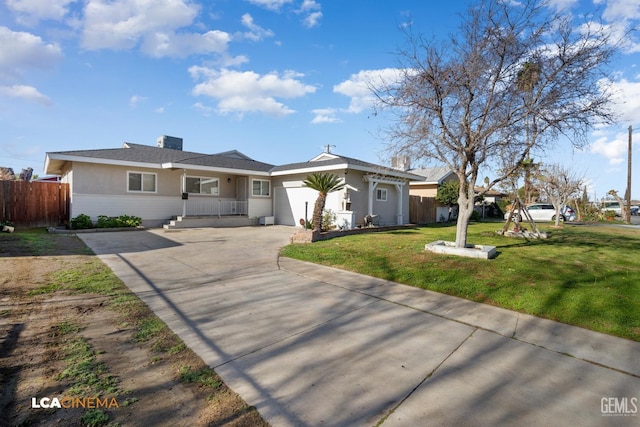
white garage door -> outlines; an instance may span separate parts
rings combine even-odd
[[[305,218],[305,202],[307,202],[307,214],[309,222],[312,216],[314,204],[317,198],[317,191],[304,187],[277,187],[275,193],[275,220],[276,224],[295,226],[300,226],[299,220]]]

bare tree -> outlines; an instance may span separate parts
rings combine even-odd
[[[557,142],[560,135],[567,136],[576,147],[586,144],[587,133],[596,122],[611,123],[614,118],[610,109],[611,91],[602,82],[607,81],[607,66],[617,50],[605,26],[593,24],[590,19],[577,29],[571,16],[554,13],[543,0],[525,0],[518,2],[499,0],[480,0],[461,19],[459,30],[441,42],[407,32],[407,48],[399,52],[399,79],[372,88],[379,101],[378,108],[396,113],[396,121],[387,129],[390,155],[407,154],[419,161],[434,160],[451,168],[459,179],[459,211],[456,234],[456,247],[466,247],[468,225],[474,206],[474,190],[481,167],[494,168],[497,177],[483,190],[488,190],[514,173],[533,155],[542,153]]]
[[[538,176],[537,183],[538,188],[542,195],[548,202],[552,203],[555,209],[555,225],[558,226],[561,219],[561,209],[574,197],[576,197],[584,183],[584,177],[579,175],[575,172],[568,168],[557,164],[551,164],[553,165],[543,166]]]

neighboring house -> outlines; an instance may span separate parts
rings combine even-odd
[[[492,189],[485,192],[485,188],[476,186],[474,189],[476,195],[483,194],[483,197],[481,201],[477,201],[475,205],[475,211],[483,218],[488,217],[498,217],[502,218],[503,214],[498,205],[503,199],[508,197],[508,194]]]
[[[508,196],[506,193],[501,192],[497,190],[491,189],[485,192],[485,187],[475,187],[474,191],[477,194],[484,192],[483,197],[484,203],[487,204],[498,203]]]
[[[458,178],[452,170],[445,166],[439,166],[428,168],[412,169],[408,170],[413,174],[420,176],[422,179],[415,180],[410,182],[410,196],[418,196],[421,200],[428,199],[434,199],[437,195],[438,189],[444,182],[451,181],[458,182]],[[436,202],[423,204],[420,209],[434,209],[434,212],[430,212],[426,215],[415,215],[425,218],[432,218],[431,222],[438,222],[449,217],[449,207]],[[454,211],[453,218],[457,215]]]
[[[415,175],[419,175],[423,179],[410,182],[411,194],[423,197],[436,197],[438,189],[444,182],[449,181],[459,182],[458,178],[452,170],[445,166],[438,166],[429,168],[411,169],[408,171]]]
[[[70,184],[71,203],[70,218],[85,213],[95,220],[98,215],[117,216],[127,214],[141,217],[145,226],[159,226],[172,217],[212,217],[237,216],[250,220],[257,218],[285,225],[299,225],[305,214],[305,202],[310,218],[317,192],[302,186],[302,181],[312,172],[329,172],[344,176],[347,185],[344,191],[329,194],[326,206],[338,215],[338,225],[350,228],[363,225],[365,215],[376,215],[380,225],[408,224],[409,182],[419,178],[413,174],[329,153],[323,153],[307,162],[276,166],[254,160],[235,150],[214,154],[187,152],[182,150],[182,139],[164,136],[159,138],[157,147],[128,143],[117,149],[79,150],[47,153],[44,173],[60,175],[62,182]]]

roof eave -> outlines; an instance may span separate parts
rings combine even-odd
[[[96,157],[89,157],[58,153],[47,153],[47,158],[45,162],[45,165],[53,160],[64,162],[73,162],[92,163],[108,165],[154,168],[158,168],[160,165],[156,163],[138,162],[113,159],[109,159]],[[45,173],[51,173],[46,170],[45,168]]]
[[[166,162],[161,165],[161,169],[180,169],[193,170],[215,172],[225,173],[232,174],[242,174],[262,176],[268,176],[270,175],[269,171],[262,171],[246,169],[225,168],[221,167],[208,166],[188,164],[182,163]]]
[[[272,171],[271,174],[273,176],[281,176],[295,174],[311,173],[320,172],[338,169],[354,169],[352,166],[346,163],[339,164],[323,165],[318,165],[310,166],[299,168],[287,169],[276,171]]]
[[[329,171],[338,169],[353,170],[368,173],[375,173],[383,175],[393,176],[403,178],[409,180],[414,180],[420,176],[413,174],[396,170],[363,165],[351,164],[346,162],[344,163],[325,165],[316,165],[299,168],[285,169],[271,172],[271,176],[281,176],[295,174],[311,173]]]

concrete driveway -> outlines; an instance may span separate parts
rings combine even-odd
[[[294,228],[279,226],[217,229],[195,229],[167,232],[161,230],[80,234],[85,243],[208,364],[273,426],[375,426],[526,425],[563,426],[640,425],[640,343],[635,342],[369,277],[278,257],[278,249],[287,243]]]

